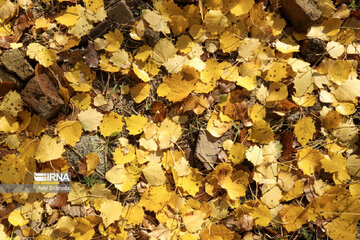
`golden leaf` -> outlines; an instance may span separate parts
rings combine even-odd
[[[298,141],[302,146],[306,146],[307,143],[312,139],[314,134],[316,131],[316,130],[313,119],[310,117],[306,117],[299,120],[294,127],[294,133]]]
[[[99,127],[100,131],[101,134],[105,137],[107,137],[113,134],[120,133],[122,130],[124,124],[122,120],[122,116],[112,111],[108,114],[104,115],[101,123]]]

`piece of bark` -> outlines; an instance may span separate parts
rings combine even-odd
[[[320,19],[321,15],[321,11],[317,7],[315,3],[311,0],[281,0],[281,11],[285,18],[289,20],[293,25],[297,31],[304,32],[312,25],[318,20]]]
[[[55,116],[59,109],[64,106],[64,100],[60,97],[56,88],[46,74],[41,74],[32,78],[21,93],[22,98],[25,103],[32,109],[37,112],[40,116],[46,119],[49,119]]]

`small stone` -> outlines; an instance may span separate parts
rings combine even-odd
[[[14,73],[22,80],[26,80],[31,77],[34,73],[34,69],[32,67],[26,59],[24,53],[18,49],[13,49],[5,52],[1,55],[0,60],[0,61],[5,67],[8,71]]]
[[[134,20],[133,14],[132,13],[127,5],[125,1],[121,0],[123,1],[113,1],[113,4],[110,4],[107,8],[106,6],[107,14],[108,18],[113,21],[119,24],[125,24],[130,22]]]
[[[63,154],[63,155],[68,161],[72,166],[77,166],[79,161],[88,154],[91,153],[97,153],[100,159],[100,163],[97,165],[96,169],[100,172],[106,172],[109,168],[109,163],[105,164],[105,155],[103,151],[105,149],[100,146],[102,146],[106,143],[97,135],[83,135],[73,148],[68,148]]]
[[[311,63],[309,64],[313,65],[322,61],[320,60],[327,54],[326,45],[323,40],[312,38],[314,39],[307,39],[302,42],[302,47],[301,45],[300,53],[305,61]]]
[[[94,27],[86,37],[85,35],[82,39],[81,44],[86,44],[88,40],[95,39],[101,37],[112,29],[117,24],[124,25],[134,20],[134,19],[133,15],[125,1],[121,0],[123,1],[110,1],[109,3],[105,4],[105,8],[107,13],[107,19],[106,19]]]
[[[312,25],[321,17],[321,11],[317,8],[315,3],[311,0],[281,0],[281,11],[285,18],[287,18],[294,26],[297,31],[304,32]]]
[[[64,106],[64,101],[59,95],[56,88],[50,80],[45,74],[41,74],[41,75],[33,77],[27,84],[23,91],[21,93],[23,101],[32,109],[38,113],[42,118],[48,119],[54,117],[60,108]]]
[[[160,33],[158,32],[156,32],[149,28],[146,28],[144,32],[144,34],[146,41],[149,46],[154,47],[159,40],[160,38]]]
[[[8,92],[11,90],[15,90],[20,89],[24,86],[23,82],[22,82],[16,77],[5,70],[1,68],[0,69],[0,96],[4,96]]]
[[[209,132],[205,131],[200,132],[197,141],[195,149],[195,155],[194,153],[195,158],[196,158],[201,161],[206,170],[212,170],[215,164],[218,160],[219,153],[220,153],[222,149],[222,145],[224,141],[231,138],[234,132],[230,130],[226,133],[222,136],[223,137],[217,138],[213,137]]]

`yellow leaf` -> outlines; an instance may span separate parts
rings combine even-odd
[[[232,123],[230,118],[223,121],[221,119],[219,115],[221,115],[214,112],[213,112],[209,120],[208,121],[206,130],[213,136],[217,138],[221,137],[224,134],[233,126],[233,123]]]
[[[143,127],[147,124],[147,120],[144,116],[140,115],[133,115],[129,117],[125,117],[126,128],[129,132],[130,135],[136,135],[141,133],[142,131],[143,133]]]
[[[27,167],[23,159],[18,158],[15,154],[8,154],[2,157],[2,164],[0,170],[0,180],[2,183],[9,184],[13,184],[22,183],[24,180],[26,173],[27,173],[26,168]]]
[[[316,171],[320,170],[319,168],[321,164],[321,158],[322,160],[325,156],[320,152],[318,150],[307,147],[298,150],[297,154],[298,162],[298,166],[304,173],[305,174],[311,176]]]
[[[268,191],[264,193],[260,199],[262,203],[263,203],[269,208],[274,208],[280,204],[280,200],[283,198],[281,189],[277,186],[275,186]]]
[[[189,25],[189,23],[187,19],[184,16],[180,15],[172,15],[174,16],[170,16],[170,24],[172,32],[176,35],[180,35],[185,32],[185,31]]]
[[[104,35],[104,36],[106,40],[109,44],[106,46],[105,50],[109,52],[114,52],[120,49],[122,43],[124,39],[122,33],[117,29],[115,29],[112,33],[111,31]]]
[[[236,16],[240,16],[249,13],[249,12],[255,3],[254,0],[238,0],[236,5],[229,11]]]
[[[245,185],[238,181],[232,181],[234,180],[229,177],[227,177],[220,181],[220,183],[221,187],[227,190],[227,191],[228,196],[230,199],[235,201],[240,199],[240,198],[245,196],[246,194],[247,187]]]
[[[9,215],[8,219],[9,223],[13,225],[14,226],[22,226],[26,225],[29,221],[30,220],[24,219],[24,218],[21,214],[21,213],[20,209],[14,209]]]
[[[29,131],[36,136],[39,136],[42,132],[46,130],[48,126],[48,122],[47,120],[43,118],[38,115],[34,114],[31,118],[30,122],[27,128],[28,132]]]
[[[305,208],[291,204],[292,205],[286,205],[281,209],[279,213],[281,217],[281,219],[286,230],[290,232],[295,231],[300,228],[303,224],[307,223],[307,213]]]
[[[112,55],[110,59],[110,62],[114,64],[116,66],[123,69],[127,69],[130,68],[131,65],[128,53],[125,50],[121,49],[112,53]]]
[[[224,240],[241,239],[241,236],[240,236],[236,233],[233,232],[229,229],[223,224],[219,224],[219,225],[212,223],[207,227],[202,229],[202,230],[200,233],[200,239],[217,240]]]
[[[35,154],[35,159],[39,160],[41,162],[45,162],[60,158],[61,158],[61,156],[64,151],[64,146],[60,141],[59,143],[57,138],[53,138],[47,135],[43,135],[41,139]]]
[[[48,67],[52,65],[56,60],[56,58],[57,56],[55,51],[51,49],[44,49],[42,50],[36,54],[35,58],[39,63],[45,67]]]
[[[90,153],[85,156],[86,160],[86,174],[83,175],[88,176],[89,176],[93,173],[100,162],[100,159],[97,153]]]
[[[150,186],[159,186],[165,184],[166,180],[165,172],[162,168],[162,167],[161,163],[151,162],[142,170],[142,171],[147,181]]]
[[[166,184],[161,186],[152,186],[146,189],[146,191],[142,194],[139,203],[138,201],[138,206],[143,206],[146,210],[150,211],[154,211],[156,213],[162,210],[168,203],[171,198],[171,195],[167,188]]]
[[[331,239],[354,239],[354,240],[358,237],[356,237],[358,231],[358,227],[357,226],[356,221],[350,221],[346,219],[345,219],[340,216],[336,218],[329,223],[325,225],[326,233]]]
[[[158,143],[159,141],[159,147],[162,151],[162,149],[166,149],[174,146],[174,145],[181,135],[182,134],[182,130],[181,126],[168,118],[166,118],[166,119],[162,121],[157,133]]]
[[[294,127],[294,133],[298,141],[302,146],[306,146],[307,143],[312,139],[314,134],[316,131],[316,130],[313,119],[310,117],[306,117],[299,120]]]
[[[134,167],[126,167],[125,168],[123,164],[117,164],[106,173],[105,177],[110,183],[114,184],[116,188],[120,190],[121,192],[125,192],[131,189],[137,182],[137,181],[141,174],[141,172],[139,172],[139,169],[134,169]]]
[[[186,215],[182,217],[186,230],[193,233],[197,232],[202,229],[202,225],[206,216],[206,213],[202,211],[198,210],[199,211],[195,211],[190,214],[186,214]]]
[[[130,204],[132,205],[127,205],[125,206],[123,211],[122,212],[122,218],[126,220],[128,224],[139,225],[143,222],[145,213],[142,207],[137,205],[134,205]]]
[[[210,58],[212,59],[208,59],[205,64],[206,64],[205,68],[201,73],[201,81],[205,83],[217,81],[221,76],[223,71],[222,71],[221,67],[218,62],[214,59]]]
[[[299,52],[300,46],[297,44],[291,38],[289,39],[283,39],[283,41],[279,41],[278,38],[275,42],[275,46],[277,50],[283,53],[286,53]]]
[[[169,101],[176,102],[180,101],[184,99],[195,89],[196,85],[194,80],[190,80],[190,81],[183,79],[182,75],[178,74],[172,74],[171,77],[166,77],[163,79],[163,83],[159,86],[157,90],[157,94],[162,97],[166,97]]]
[[[98,107],[101,106],[108,104],[108,102],[104,97],[103,95],[99,94],[95,97],[94,96],[93,103],[94,101],[94,106]]]
[[[156,44],[153,50],[151,55],[155,62],[161,65],[164,64],[167,60],[175,55],[177,51],[176,47],[172,44],[173,43],[165,38],[161,38]]]
[[[309,107],[314,106],[317,100],[317,97],[314,95],[308,94],[306,94],[300,97],[292,96],[292,100],[298,105],[304,107]]]
[[[65,76],[68,81],[69,81],[71,86],[73,87],[75,91],[86,92],[91,90],[92,88],[92,83],[95,78],[95,76],[93,72],[87,64],[83,61],[78,61],[73,68],[69,71],[65,72]]]
[[[18,131],[19,129],[19,122],[12,118],[4,116],[0,117],[0,131],[7,133],[13,133]]]
[[[234,143],[230,151],[229,152],[229,160],[231,160],[234,165],[241,163],[245,158],[245,154],[247,150],[247,147],[244,145],[240,143]]]
[[[152,51],[151,47],[147,45],[144,45],[140,47],[139,48],[134,58],[135,60],[139,60],[140,61],[145,62],[150,55],[151,55]]]
[[[343,118],[337,111],[329,111],[326,115],[323,121],[324,125],[325,128],[330,131],[336,128],[338,128],[340,123],[342,122]]]
[[[87,201],[88,191],[86,186],[79,182],[73,182],[71,185],[70,193],[68,195],[68,201],[73,205],[79,205],[83,204]]]
[[[147,72],[142,69],[140,69],[138,65],[134,63],[132,65],[133,68],[132,69],[134,73],[135,73],[137,77],[141,79],[141,80],[145,82],[149,82],[151,79],[148,74]]]
[[[312,75],[312,70],[313,69],[309,68],[304,72],[297,73],[297,74],[294,80],[294,87],[296,90],[296,94],[294,94],[298,97],[304,96],[305,94],[309,94],[313,92],[314,88],[313,84],[314,82]]]
[[[38,43],[30,43],[27,48],[27,52],[26,53],[30,58],[35,59],[36,54],[44,49],[46,49],[45,47]]]
[[[179,160],[174,162],[174,166],[173,167],[176,172],[177,176],[186,176],[190,174],[191,174],[192,171],[189,163],[186,159],[185,157],[181,157]]]
[[[37,43],[30,43],[28,46],[27,50],[27,54],[29,57],[34,59],[38,61],[39,63],[45,67],[48,67],[52,65],[56,60],[56,58],[57,56],[55,51],[51,49],[47,49],[47,48]]]
[[[107,227],[111,224],[120,219],[123,209],[123,207],[121,203],[117,201],[106,199],[105,199],[101,205],[99,211],[103,221],[103,222],[106,228]]]
[[[135,152],[135,148],[131,145],[126,145],[128,146],[120,147],[116,148],[113,155],[113,160],[114,158],[115,163],[119,164],[123,164],[134,161],[136,158]]]
[[[130,89],[130,93],[136,103],[140,103],[145,100],[148,96],[150,92],[150,85],[147,83],[139,83]]]
[[[56,225],[56,229],[64,233],[69,234],[73,232],[75,228],[76,224],[77,226],[77,221],[68,216],[62,216],[58,221]]]
[[[255,122],[249,131],[249,140],[255,143],[266,144],[270,143],[273,139],[274,141],[274,134],[271,128],[270,127],[269,123],[263,120],[260,120]]]
[[[242,77],[240,76],[236,83],[238,85],[250,91],[255,89],[257,86],[257,84],[256,77],[247,77],[249,76]]]
[[[346,168],[346,161],[347,161],[345,157],[343,157],[341,153],[330,153],[329,155],[325,155],[325,157],[320,159],[321,165],[325,172],[333,173],[336,172],[341,172],[345,170]]]
[[[1,22],[6,22],[15,12],[17,8],[16,9],[16,5],[9,0],[2,0],[1,2],[2,4],[0,6],[0,18]]]
[[[264,158],[262,150],[259,146],[255,145],[256,146],[251,146],[246,152],[246,157],[249,161],[255,165],[255,166],[260,165],[264,162]]]
[[[57,22],[68,27],[75,25],[75,24],[79,18],[78,6],[74,6],[70,7],[67,7],[67,9],[61,13],[58,17],[55,18]]]
[[[273,64],[271,68],[269,69],[265,78],[266,81],[279,82],[284,78],[287,76],[287,63],[281,62],[273,62]]]
[[[294,182],[294,185],[291,190],[285,193],[284,192],[283,198],[282,200],[286,201],[290,201],[301,196],[303,194],[304,190],[304,185],[302,181],[300,180],[298,180]],[[314,187],[315,189],[315,186]]]
[[[90,31],[93,27],[92,23],[90,23],[87,17],[86,12],[87,12],[85,8],[80,5],[77,5],[79,14],[79,17],[74,25],[70,28],[69,27],[68,33],[71,34],[80,39],[83,36],[90,33]]]
[[[360,81],[356,79],[349,79],[336,88],[335,92],[335,96],[337,100],[342,101],[355,101],[356,97],[360,97]]]
[[[339,85],[340,85],[346,81],[349,78],[351,71],[352,68],[350,62],[345,60],[337,60],[337,61],[329,67],[329,69],[328,73],[331,80],[335,83]]]
[[[207,31],[213,35],[222,33],[228,25],[229,24],[228,21],[227,17],[219,10],[209,10],[205,15],[204,20],[206,24]]]
[[[9,91],[5,96],[2,101],[0,105],[0,111],[6,115],[10,116],[15,117],[17,116],[19,112],[23,110],[23,102],[21,98],[20,94],[15,91]]]
[[[280,82],[272,82],[270,85],[269,94],[266,99],[267,102],[278,101],[280,101],[286,99],[288,95],[288,90],[286,85]]]
[[[122,120],[122,116],[112,111],[108,114],[104,115],[101,123],[99,127],[100,131],[101,134],[105,137],[107,137],[115,133],[120,133],[122,130],[124,124]]]
[[[204,179],[199,172],[193,169],[192,168],[192,173],[188,175],[180,177],[177,177],[176,182],[176,186],[180,187],[191,196],[195,196],[196,194],[200,189],[200,188],[203,184]]]
[[[19,0],[18,2],[19,6],[25,10],[28,10],[32,8],[33,6],[33,2],[30,0]],[[0,7],[5,1],[5,0],[1,0],[0,3]]]
[[[91,98],[89,94],[87,93],[77,93],[75,96],[71,97],[70,101],[80,110],[85,110],[90,106],[91,102]]]
[[[341,114],[346,116],[349,115],[354,114],[356,110],[355,105],[353,103],[345,102],[337,102],[337,104],[335,104],[335,108],[337,112]]]
[[[241,41],[239,37],[235,34],[229,31],[226,31],[222,34],[221,35],[219,40],[220,44],[220,49],[225,53],[229,53],[233,51],[236,51],[241,44]]]
[[[77,141],[79,141],[80,138],[82,133],[82,127],[80,123],[76,121],[63,120],[63,121],[58,122],[56,127],[59,135],[64,141],[65,139],[65,143],[71,146],[74,146]]]
[[[0,239],[9,240],[11,240],[6,233],[6,230],[4,225],[0,224]],[[52,239],[47,239],[50,240]]]
[[[92,12],[97,13],[100,8],[104,6],[104,4],[103,0],[84,0],[85,7],[91,10]]]
[[[264,120],[264,119],[266,115],[266,109],[265,107],[258,104],[256,104],[252,106],[248,109],[248,114],[252,121],[255,122],[260,120]]]
[[[47,30],[49,26],[50,22],[50,20],[45,18],[39,18],[35,20],[35,23],[36,29],[42,29]]]
[[[71,236],[75,238],[75,240],[82,240],[91,239],[95,233],[95,231],[90,221],[82,217],[78,217],[74,219],[77,223],[77,224]]]
[[[89,107],[87,110],[83,111],[82,111],[78,114],[78,118],[81,123],[84,130],[87,131],[95,131],[100,124],[101,121],[103,117],[103,114],[99,113],[96,109]]]
[[[120,70],[120,68],[112,64],[108,58],[107,58],[105,54],[102,54],[100,57],[100,61],[99,65],[102,70],[108,72],[119,72]]]
[[[257,225],[267,227],[270,222],[272,218],[272,216],[269,208],[265,207],[267,206],[265,205],[260,204],[259,206],[253,208],[249,215],[252,216],[255,221],[256,226]]]
[[[5,144],[11,149],[16,149],[20,146],[20,142],[18,136],[15,134],[10,134],[12,135],[8,135],[5,139]]]

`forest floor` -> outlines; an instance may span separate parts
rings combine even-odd
[[[353,0],[129,0],[0,0],[0,239],[32,239],[39,240],[62,239],[88,240],[93,239],[185,240],[290,239],[307,240],[318,239],[351,240],[360,239],[360,179],[359,134],[360,114],[358,104],[360,93],[360,3]]]

